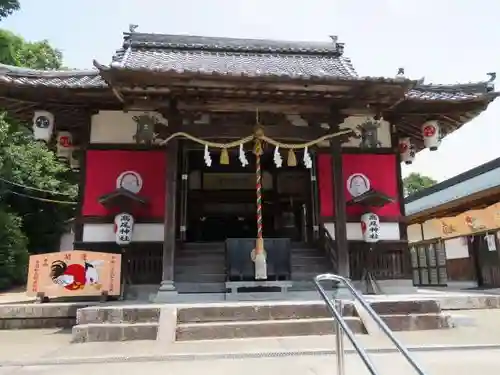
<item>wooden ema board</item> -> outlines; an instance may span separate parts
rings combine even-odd
[[[120,295],[121,265],[121,254],[115,254],[76,250],[34,255],[30,256],[27,285],[27,296],[41,296],[52,298],[65,297],[100,296],[104,295],[115,296]]]
[[[461,236],[465,236],[477,233],[484,232],[491,230],[497,230],[500,226],[500,204],[496,203],[484,209],[467,211],[454,217],[447,217],[439,219],[433,219],[432,222],[440,234],[440,238],[451,238]]]

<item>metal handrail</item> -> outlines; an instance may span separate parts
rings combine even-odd
[[[326,281],[334,281],[345,284],[345,285],[353,295],[354,299],[358,301],[392,342],[407,361],[419,375],[426,375],[422,369],[416,362],[409,352],[403,345],[394,335],[391,330],[358,291],[357,292],[352,284],[347,278],[333,274],[320,274],[314,278],[315,285],[326,304],[328,309],[335,319],[337,327],[336,339],[337,371],[338,375],[344,375],[345,368],[344,365],[345,353],[343,345],[343,333],[345,333],[367,368],[372,375],[380,375],[365,349],[361,346],[354,333],[347,324],[342,314],[342,304],[340,300],[337,301],[337,307],[330,299],[325,290],[319,282]]]

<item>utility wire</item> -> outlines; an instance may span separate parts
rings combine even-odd
[[[57,195],[70,196],[71,194],[53,191],[48,190],[34,187],[32,187],[20,184],[0,177],[0,181],[4,182],[8,184],[26,189],[40,192],[47,193],[54,195]]]
[[[74,202],[66,201],[55,200],[38,197],[32,196],[25,194],[20,193],[9,190],[7,190],[6,193],[8,193],[27,198],[44,202],[50,203],[61,204],[75,205],[78,203]]]

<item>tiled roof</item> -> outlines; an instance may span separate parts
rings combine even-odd
[[[79,70],[57,71],[45,71],[23,68],[0,64],[0,82],[8,83],[21,86],[28,86],[37,87],[41,86],[59,88],[101,88],[107,86],[105,82],[101,77],[98,70]]]
[[[490,81],[484,81],[482,82],[463,84],[445,85],[421,84],[408,91],[406,96],[409,99],[429,101],[436,100],[454,101],[467,100],[472,100],[494,92],[494,84]]]
[[[357,78],[357,74],[352,65],[350,59],[343,56],[343,45],[333,40],[329,42],[294,42],[267,40],[222,38],[152,34],[129,33],[125,35],[123,48],[117,52],[113,58],[112,67],[125,69],[142,70],[150,70],[166,72],[208,74],[232,76],[263,77],[279,77],[301,79],[326,79],[331,78],[348,79]]]
[[[339,56],[343,54],[344,44],[336,42],[336,37],[331,37],[333,41],[327,42],[281,41],[277,40],[250,39],[217,37],[211,37],[184,35],[153,34],[149,33],[124,33],[124,40],[123,47],[125,51],[130,45],[133,48],[145,48],[187,50],[196,50],[238,52],[267,53],[276,53],[309,54],[327,54]]]
[[[193,73],[207,75],[287,78],[298,79],[362,80],[386,82],[400,82],[394,78],[372,77],[359,77],[349,59],[343,55],[344,47],[334,36],[330,42],[298,42],[267,40],[223,38],[192,36],[136,33],[126,33],[122,48],[115,53],[111,67],[120,69],[147,70],[182,73]],[[101,77],[99,70],[44,71],[14,67],[0,64],[0,82],[21,86],[82,89],[107,87],[106,81]],[[475,99],[494,92],[492,82],[485,82],[460,85],[436,85],[420,83],[407,92],[406,99],[429,101],[436,100],[450,100],[457,101]],[[413,81],[402,80],[407,84]]]

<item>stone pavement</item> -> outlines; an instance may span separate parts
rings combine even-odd
[[[165,362],[131,362],[99,364],[94,363],[73,365],[47,366],[13,367],[0,367],[0,375],[51,375],[55,373],[70,373],[74,375],[107,375],[111,374],[134,375],[140,373],[146,373],[152,375],[176,374],[191,375],[203,373],[203,375],[237,374],[241,375],[268,374],[307,375],[330,375],[336,373],[335,357],[331,355],[316,355],[314,356],[298,356],[263,358],[214,359]],[[415,354],[415,358],[427,375],[469,375],[473,373],[480,373],[484,375],[497,375],[498,371],[500,350],[476,350],[470,351],[429,352]],[[370,356],[381,375],[410,375],[415,373],[400,355],[384,353]],[[355,354],[346,355],[346,375],[357,374],[368,374],[359,358]]]
[[[101,343],[70,344],[71,335],[69,331],[47,330],[21,330],[19,331],[0,331],[0,365],[17,364],[51,364],[97,362],[119,362],[126,359],[130,361],[164,361],[178,359],[197,359],[218,358],[231,354],[238,357],[308,354],[331,354],[335,346],[335,336],[290,337],[207,341],[166,343],[159,341],[136,341],[111,343],[107,342]],[[429,331],[397,332],[396,336],[405,344],[416,349],[432,346],[456,347],[479,346],[491,348],[500,348],[500,309],[486,310],[460,311],[459,313],[475,324],[447,330]],[[393,351],[393,345],[379,333],[359,336],[362,345],[374,352],[386,352]],[[346,339],[346,348],[352,352],[352,348]]]

